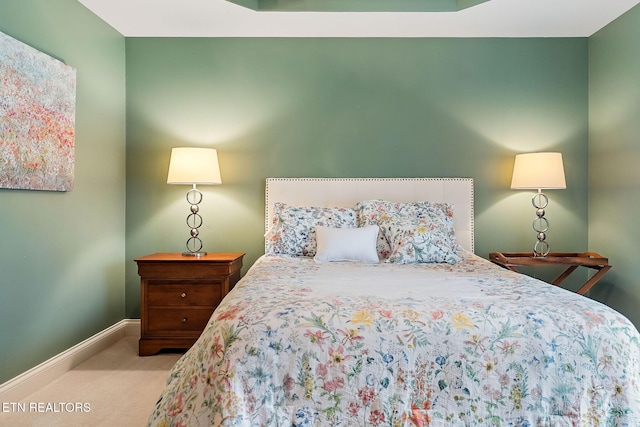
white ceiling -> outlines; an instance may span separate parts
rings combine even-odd
[[[588,37],[636,5],[640,0],[492,0],[458,12],[362,12],[257,12],[223,0],[78,0],[123,35],[129,37]]]

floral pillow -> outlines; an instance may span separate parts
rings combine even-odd
[[[358,227],[363,227],[373,225],[379,225],[381,221],[387,217],[389,213],[395,212],[394,203],[382,200],[367,200],[356,203],[356,207]],[[376,247],[380,259],[387,259],[391,253],[391,249],[388,240],[380,229],[378,236]]]
[[[400,217],[388,217],[381,222],[380,227],[383,233],[390,243],[391,252],[386,262],[402,264],[417,263],[446,263],[453,264],[461,260],[457,253],[457,246],[452,246],[448,233],[438,217],[408,219]]]
[[[343,207],[297,207],[282,203],[275,203],[271,226],[265,237],[266,241],[266,255],[306,256],[311,257],[315,256],[317,246],[315,228],[318,226],[338,228],[349,227],[356,227],[356,214],[354,209]]]
[[[358,226],[379,225],[380,229],[377,244],[378,253],[381,259],[389,259],[394,249],[391,244],[389,224],[384,228],[382,222],[391,220],[395,223],[413,224],[422,221],[429,221],[431,233],[439,232],[438,240],[450,251],[455,253],[459,250],[455,233],[453,215],[453,205],[446,203],[440,203],[425,201],[420,201],[405,203],[380,200],[368,200],[357,203],[356,208],[358,215]]]

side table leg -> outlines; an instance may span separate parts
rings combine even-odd
[[[580,288],[576,292],[581,295],[585,295],[602,277],[612,266],[607,265],[600,268],[598,272],[593,276]]]
[[[574,265],[568,267],[565,271],[552,282],[553,285],[558,286],[574,271],[575,271],[578,266]]]

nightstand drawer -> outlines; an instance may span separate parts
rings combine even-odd
[[[149,285],[147,289],[147,303],[149,307],[166,306],[210,306],[214,307],[218,305],[224,296],[223,284],[219,281],[207,282],[203,282],[198,284],[176,283],[169,283],[166,281],[159,283],[154,283],[154,281],[149,281]]]
[[[191,309],[157,309],[149,308],[149,314],[148,325],[150,333],[177,334],[188,331],[200,333],[206,325],[215,308]]]

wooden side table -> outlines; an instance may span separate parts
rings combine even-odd
[[[239,280],[244,253],[211,253],[198,257],[183,256],[179,253],[159,253],[135,259],[141,280],[141,337],[139,341],[139,356],[153,355],[163,348],[190,348],[199,337],[216,307]]]
[[[519,272],[516,267],[521,266],[567,266],[566,270],[551,283],[558,286],[574,271],[581,266],[596,270],[598,271],[583,285],[576,292],[581,295],[585,295],[612,267],[608,262],[608,259],[594,252],[574,253],[550,253],[545,257],[539,257],[535,256],[530,252],[505,253],[501,252],[490,252],[490,260],[494,263],[512,271]]]

